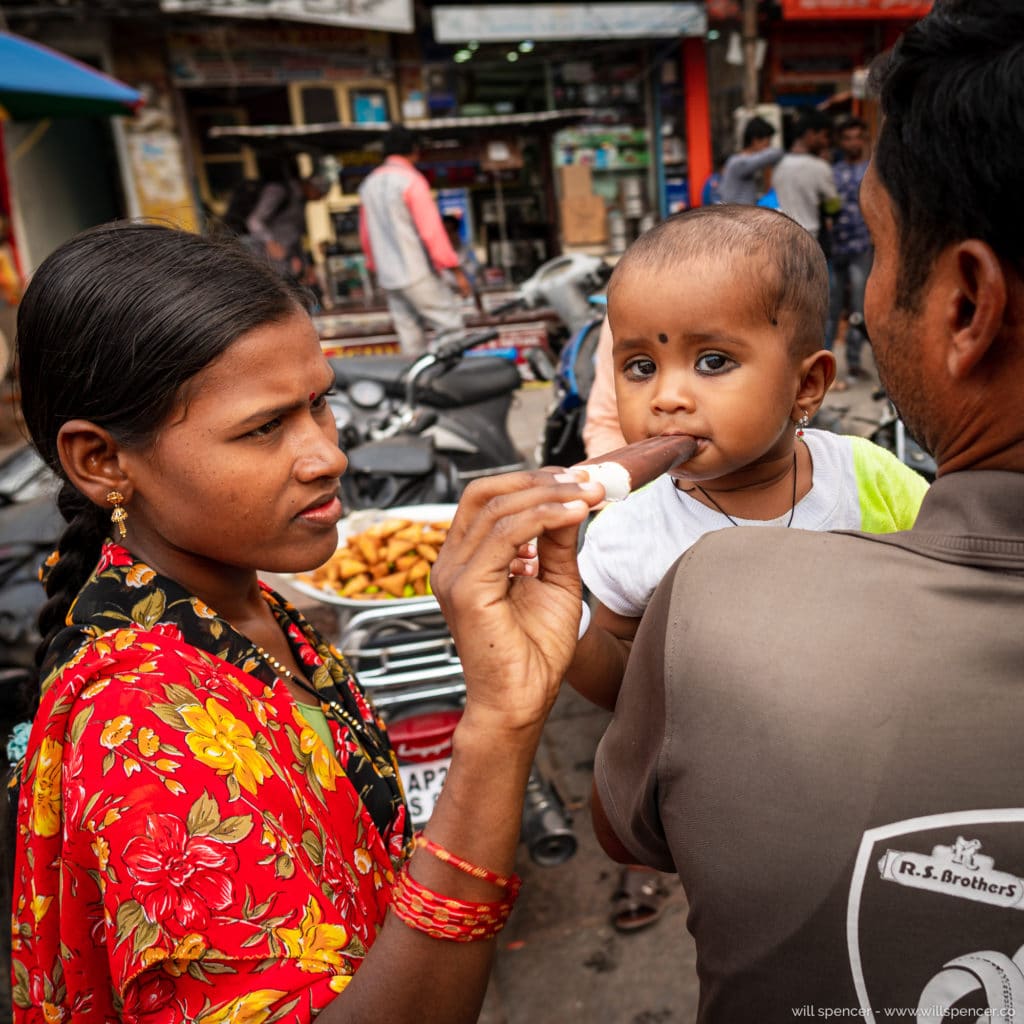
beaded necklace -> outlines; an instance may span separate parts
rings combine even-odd
[[[258,645],[255,650],[277,674],[316,698],[323,712],[331,716],[355,735],[365,749],[373,749],[378,745],[366,730],[366,723],[360,721],[335,700],[324,700],[323,695],[303,679],[297,676],[271,654]]]

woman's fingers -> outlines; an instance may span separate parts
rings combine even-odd
[[[538,536],[538,547],[542,553],[539,576],[546,579],[549,571],[574,559],[579,525],[588,514],[589,506],[584,500],[573,500],[567,503],[555,501],[529,503],[526,508],[497,509],[492,505],[480,513],[480,523],[464,533],[461,539],[452,545],[449,535],[431,572],[431,587],[446,613],[450,610],[457,616],[463,610],[481,610],[501,602],[508,594],[510,566],[516,558],[515,552],[527,537]]]
[[[462,496],[440,556],[431,573],[432,588],[439,596],[444,594],[464,568],[471,565],[478,580],[506,581],[514,560],[526,560],[524,553],[541,535],[577,526],[604,493],[600,485],[568,480],[559,481],[555,474],[542,470],[484,478],[473,482]]]

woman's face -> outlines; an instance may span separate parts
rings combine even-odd
[[[189,381],[180,403],[146,451],[122,450],[120,460],[131,481],[126,542],[134,554],[180,582],[208,591],[203,581],[227,580],[238,570],[300,571],[320,565],[335,549],[342,508],[337,495],[339,478],[348,462],[338,447],[334,418],[323,397],[335,380],[309,316],[298,310],[289,320],[260,327],[240,337],[224,354]]]

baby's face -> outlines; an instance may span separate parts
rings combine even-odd
[[[628,443],[660,434],[688,433],[699,437],[698,453],[674,475],[699,481],[735,476],[738,485],[747,466],[782,455],[792,446],[793,426],[791,417],[800,380],[800,362],[791,351],[792,317],[779,313],[774,324],[765,306],[763,280],[767,268],[758,260],[733,257],[690,262],[656,272],[632,267],[615,283],[609,297],[609,317],[614,340],[613,354],[620,425]]]

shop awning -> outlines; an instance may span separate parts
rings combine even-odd
[[[425,136],[440,135],[472,138],[507,133],[511,129],[527,132],[533,130],[549,132],[593,118],[596,112],[589,108],[574,108],[568,110],[423,119],[413,119],[403,122],[405,126]],[[329,147],[361,146],[383,137],[391,125],[387,123],[359,124],[333,122],[319,124],[293,125],[215,126],[207,132],[210,138],[227,138],[254,143],[301,141]]]
[[[0,119],[29,120],[66,116],[71,117],[131,114],[143,101],[139,92],[91,67],[57,51],[12,33],[0,31]]]

